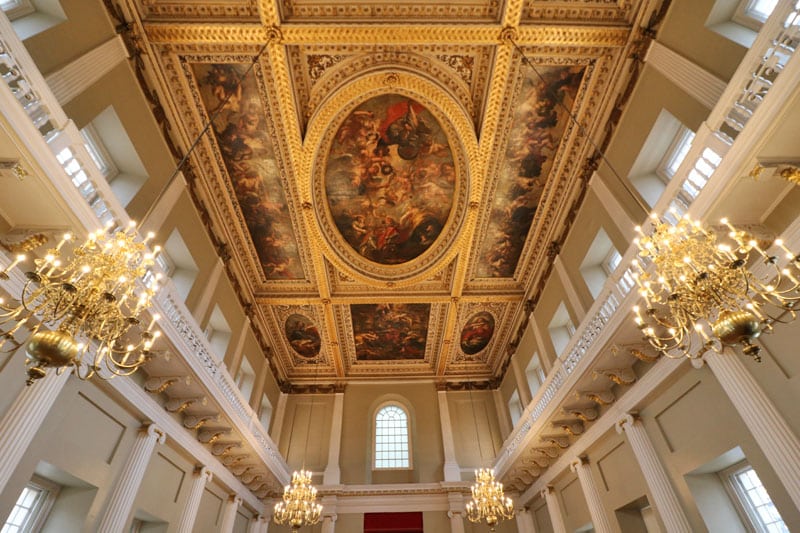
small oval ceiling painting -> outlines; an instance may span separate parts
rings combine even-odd
[[[317,327],[308,317],[298,314],[292,314],[286,320],[284,327],[286,337],[293,350],[299,355],[303,357],[312,358],[319,354],[321,346],[321,339]]]
[[[426,107],[408,97],[394,94],[384,94],[367,100],[348,115],[335,135],[328,156],[325,172],[325,188],[331,215],[342,237],[358,254],[371,261],[384,265],[395,265],[408,262],[423,254],[439,236],[450,214],[456,183],[456,175],[452,152],[446,135],[438,121]]]
[[[489,312],[483,311],[471,316],[463,328],[460,337],[460,345],[463,352],[467,355],[473,355],[478,353],[486,347],[492,338],[495,328],[495,322],[493,317]]]

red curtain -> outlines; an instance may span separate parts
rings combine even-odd
[[[364,533],[423,533],[423,518],[421,512],[411,513],[366,513],[364,519]]]

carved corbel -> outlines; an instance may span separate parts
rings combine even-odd
[[[537,448],[532,448],[532,452],[540,454],[551,459],[555,459],[559,457],[560,454],[558,448],[546,447],[541,447]]]
[[[231,428],[208,428],[203,430],[198,433],[198,439],[201,443],[208,444],[213,444],[223,436],[231,433]]]
[[[230,455],[226,456],[222,459],[222,463],[227,467],[232,467],[238,464],[244,460],[249,458],[250,455],[244,454],[242,455]]]
[[[534,465],[538,468],[545,468],[549,466],[550,460],[544,457],[534,457],[528,458],[523,460],[523,464],[530,464]]]
[[[598,369],[593,371],[593,376],[603,376],[609,379],[619,385],[630,385],[634,383],[637,378],[631,366],[622,368]]]
[[[590,422],[596,420],[599,415],[598,410],[593,407],[588,407],[584,408],[569,408],[571,409],[564,408],[563,410],[565,414],[571,415],[576,417],[584,422]]]
[[[186,398],[172,398],[167,401],[165,405],[165,409],[170,412],[177,413],[181,413],[191,406],[196,404],[203,405],[207,405],[207,398],[203,396],[204,397]]]
[[[234,442],[217,442],[212,445],[211,451],[214,456],[221,456],[226,454],[232,449],[241,447],[242,443],[239,441]]]
[[[648,354],[641,350],[637,348],[629,348],[629,353],[634,357],[644,362],[649,363],[653,363],[657,361],[660,357],[660,353],[653,355]]]
[[[599,405],[603,406],[612,404],[616,399],[612,391],[610,390],[606,390],[604,391],[580,391],[576,393],[577,398],[581,400],[589,400],[594,402]]]
[[[184,381],[186,385],[189,385],[191,378],[188,376],[155,376],[147,379],[144,384],[144,389],[148,392],[155,394],[161,393],[165,391],[173,385],[179,382]]]
[[[578,420],[572,421],[557,421],[552,423],[553,427],[559,428],[561,429],[570,435],[575,436],[581,435],[584,431],[584,427],[582,422]]]
[[[184,417],[183,424],[185,428],[192,430],[196,430],[201,428],[207,423],[211,421],[216,421],[218,416],[217,414],[212,414],[210,415],[187,415]]]
[[[241,476],[247,473],[256,467],[253,465],[241,465],[237,467],[229,468],[229,469],[236,477]]]
[[[263,473],[246,473],[240,477],[241,482],[246,485],[249,485],[256,482],[263,480]]]
[[[544,435],[539,438],[543,442],[552,444],[558,448],[565,449],[569,447],[570,443],[569,438],[565,436],[555,435]]]

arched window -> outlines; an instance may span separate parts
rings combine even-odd
[[[408,414],[399,404],[388,404],[378,410],[375,420],[374,469],[403,469],[410,468],[410,451]]]

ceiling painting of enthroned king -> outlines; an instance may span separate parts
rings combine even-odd
[[[550,276],[553,258],[582,199],[592,167],[587,161],[607,136],[637,72],[627,61],[647,43],[646,25],[658,14],[658,2],[571,2],[571,9],[550,9],[542,1],[461,1],[446,5],[362,0],[334,4],[300,0],[203,4],[216,18],[199,21],[185,2],[161,0],[139,4],[146,58],[160,76],[141,76],[163,98],[181,131],[172,133],[181,147],[211,121],[210,130],[191,157],[191,191],[213,241],[225,248],[225,268],[278,375],[288,387],[321,378],[342,383],[398,377],[432,379],[445,385],[469,379],[497,383],[507,368],[509,354],[525,328],[530,309]]]

